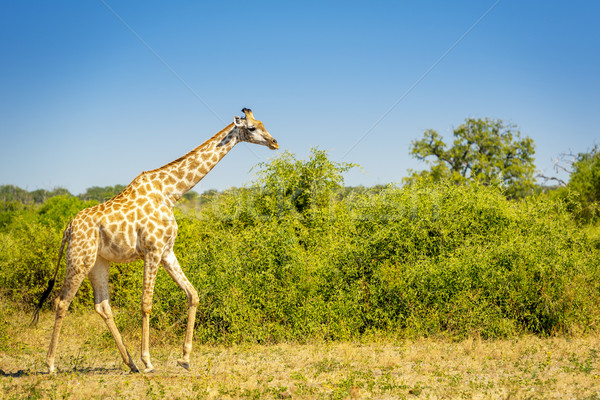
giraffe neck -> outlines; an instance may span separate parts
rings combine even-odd
[[[163,183],[162,191],[165,196],[173,204],[198,183],[239,141],[237,134],[237,129],[232,123],[202,144],[178,159],[158,169],[150,172],[157,172],[157,178]]]

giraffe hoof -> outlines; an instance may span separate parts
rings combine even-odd
[[[156,372],[154,371],[156,370],[152,367],[150,368],[148,368],[144,369],[144,373],[149,374]]]
[[[182,360],[178,360],[177,363],[180,366],[187,370],[190,370],[190,363]]]
[[[132,365],[131,367],[130,365],[130,372],[133,373],[138,373],[140,372],[137,366],[136,365]]]

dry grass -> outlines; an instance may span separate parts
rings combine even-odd
[[[431,339],[413,341],[371,340],[359,343],[331,343],[215,346],[197,345],[194,350],[191,373],[174,365],[180,353],[180,345],[170,340],[155,340],[151,349],[156,372],[152,374],[131,374],[127,372],[100,318],[93,313],[70,313],[65,321],[57,362],[60,372],[54,376],[45,375],[44,359],[54,318],[50,313],[43,314],[37,329],[26,328],[27,315],[21,312],[8,312],[4,308],[5,329],[0,331],[0,398],[136,399],[140,398],[285,399],[421,399],[600,399],[600,336],[577,338],[550,338],[522,337],[514,340],[484,341],[473,339],[459,342]],[[131,354],[139,360],[139,339],[125,334]],[[153,338],[161,335],[153,331]]]

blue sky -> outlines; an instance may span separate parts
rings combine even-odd
[[[203,2],[107,1],[2,2],[0,16],[0,184],[14,184],[29,190],[65,187],[76,195],[89,187],[128,183],[142,171],[156,168],[191,150],[234,119],[242,107],[250,107],[284,149],[306,159],[312,146],[329,152],[331,160],[359,163],[363,168],[347,174],[347,185],[368,185],[400,182],[407,170],[427,167],[409,156],[410,141],[420,138],[426,129],[435,129],[450,141],[452,130],[468,117],[497,118],[518,125],[523,136],[529,136],[536,142],[536,167],[552,175],[553,159],[562,152],[582,152],[600,142],[600,1],[413,1]],[[266,148],[241,143],[194,189],[200,191],[244,185],[253,179],[252,167],[277,155]]]

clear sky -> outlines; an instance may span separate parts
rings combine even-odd
[[[304,1],[203,2],[197,1],[5,1],[0,2],[0,184],[14,184],[29,190],[63,187],[78,195],[88,187],[129,183],[141,171],[154,169],[188,152],[232,121],[243,107],[250,107],[282,147],[306,159],[312,146],[329,152],[331,160],[359,163],[363,168],[347,174],[346,185],[368,185],[400,182],[408,168],[421,169],[426,165],[409,157],[409,145],[431,127],[450,140],[452,129],[469,117],[494,117],[518,125],[522,134],[536,141],[536,167],[552,175],[553,158],[565,151],[583,152],[600,142],[600,6],[599,1]],[[244,185],[253,179],[252,167],[278,154],[257,145],[240,144],[194,189],[200,191]]]

